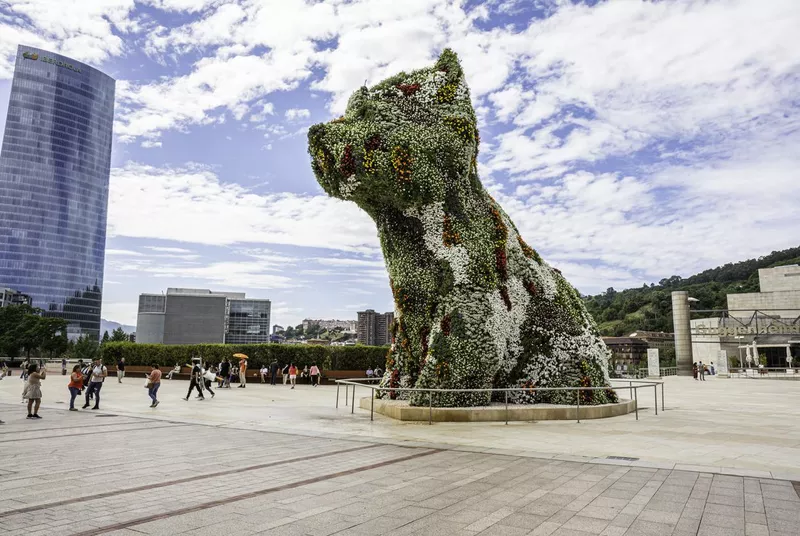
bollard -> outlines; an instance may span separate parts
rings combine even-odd
[[[636,390],[632,390],[634,391],[635,411],[636,418],[637,422],[639,420],[638,413],[638,387]]]
[[[505,404],[506,416],[506,420],[505,424],[508,425],[509,418],[508,397],[508,391],[505,391]]]
[[[577,395],[577,410],[576,415],[577,419],[577,423],[580,423],[580,396],[581,390],[582,389],[578,388]]]

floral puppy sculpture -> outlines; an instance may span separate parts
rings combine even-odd
[[[350,99],[344,116],[329,123],[314,125],[309,132],[309,150],[316,179],[329,195],[357,203],[376,222],[396,306],[396,320],[392,327],[394,342],[388,357],[382,386],[455,389],[510,387],[527,389],[509,393],[509,400],[518,403],[546,402],[575,403],[575,391],[533,391],[534,387],[608,387],[607,364],[608,352],[576,291],[523,240],[511,220],[483,187],[476,172],[479,136],[468,89],[456,54],[446,49],[433,67],[395,76],[373,87],[358,89]],[[488,404],[491,395],[484,393],[437,393],[432,399],[436,406],[471,406]],[[617,401],[611,388],[581,392],[582,404],[597,404]],[[428,404],[428,394],[387,391],[388,396],[410,399],[411,404]],[[501,392],[494,399],[505,399]]]

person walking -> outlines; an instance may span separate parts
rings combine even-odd
[[[692,371],[693,377],[697,382],[698,378],[698,366],[696,362],[694,364],[693,362]]]
[[[239,363],[239,388],[246,388],[246,374],[248,362],[247,361],[247,357],[240,353],[241,357]]]
[[[151,367],[151,371],[147,378],[148,382],[147,384],[148,394],[152,401],[150,407],[154,408],[158,406],[159,402],[157,398],[157,393],[160,387],[162,374],[158,364],[153,364]]]
[[[27,401],[28,419],[42,419],[37,413],[40,407],[42,395],[41,386],[41,380],[46,379],[46,369],[42,368],[40,372],[39,366],[35,364],[30,364],[28,370]]]
[[[82,393],[84,379],[80,365],[75,365],[70,376],[70,380],[68,387],[71,397],[69,411],[78,411],[74,406],[74,400]]]
[[[214,398],[215,394],[211,388],[211,383],[217,378],[216,369],[213,365],[207,370],[203,370],[203,378],[205,390],[211,394],[212,399]]]
[[[67,373],[67,362],[66,358],[62,358],[61,362],[62,374],[62,375],[66,375]]]
[[[220,389],[225,387],[230,388],[230,370],[231,366],[228,358],[225,358],[220,365],[220,369],[219,374],[220,380],[218,386]]]
[[[318,385],[319,381],[320,370],[319,369],[316,364],[317,363],[313,363],[311,368],[309,372],[312,386],[315,387]]]
[[[297,368],[292,362],[289,366],[289,378],[291,386],[291,389],[294,389],[296,384],[297,372]]]
[[[281,370],[283,384],[286,385],[288,381],[289,377],[289,364],[287,364],[282,368],[282,372]]]
[[[184,400],[188,401],[192,391],[196,388],[199,394],[196,398],[203,400],[205,399],[202,390],[201,385],[203,385],[202,369],[200,365],[200,358],[192,358],[192,365],[186,365],[191,367],[190,380],[189,388],[186,396]]]
[[[86,394],[85,405],[84,403],[83,410],[90,406],[89,400],[93,397],[94,399],[94,405],[91,410],[98,410],[100,401],[100,391],[108,372],[107,367],[103,365],[101,360],[99,358],[94,360],[94,365],[91,372],[89,384]]]
[[[277,360],[273,360],[270,364],[269,368],[270,376],[270,384],[274,386],[275,384],[276,386],[276,379],[279,367]]]
[[[121,383],[125,375],[125,358],[122,358],[118,361],[117,366],[117,372],[118,382]]]
[[[699,380],[701,381],[705,381],[705,366],[701,360],[698,364],[698,368]]]

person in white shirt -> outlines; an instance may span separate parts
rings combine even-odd
[[[100,393],[104,380],[107,375],[107,368],[102,363],[101,359],[95,359],[91,374],[89,385],[86,394],[84,409],[88,408],[90,405],[89,400],[93,394],[95,403],[92,409],[97,410],[99,409]]]
[[[266,383],[266,379],[269,372],[267,367],[265,366],[267,365],[263,365],[260,370],[259,372],[261,383]]]

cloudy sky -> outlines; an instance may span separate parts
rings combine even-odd
[[[339,116],[351,91],[401,70],[425,67],[448,45],[461,56],[481,123],[481,178],[512,217],[524,236],[583,293],[635,286],[798,245],[800,232],[800,6],[797,0],[608,1],[507,0],[0,0],[0,120],[4,122],[17,44],[39,46],[94,65],[118,80],[103,313],[104,318],[135,324],[137,295],[178,285],[233,290],[272,300],[274,322],[297,324],[303,317],[352,318],[359,309],[392,310],[391,297],[374,226],[354,205],[327,198],[315,182],[305,150],[307,126]]]

